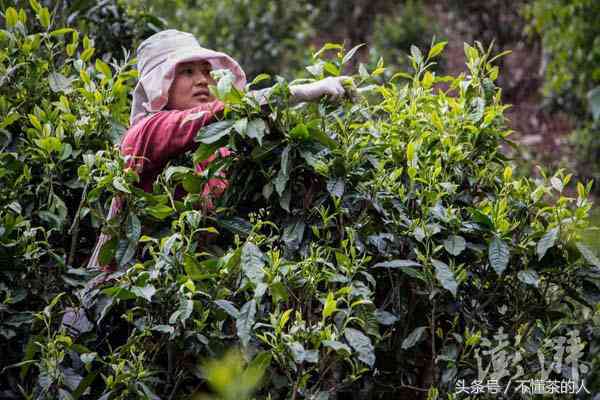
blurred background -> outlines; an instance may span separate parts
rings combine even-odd
[[[510,105],[508,126],[514,131],[510,138],[522,146],[507,147],[506,152],[518,162],[522,174],[538,174],[537,164],[553,170],[564,167],[573,172],[578,180],[600,180],[600,170],[600,2],[596,0],[452,0],[428,1],[400,0],[312,0],[299,2],[252,0],[80,0],[42,2],[54,12],[56,26],[75,26],[92,38],[98,54],[119,59],[135,55],[135,49],[142,39],[161,29],[174,28],[194,33],[203,46],[226,52],[238,60],[250,79],[260,73],[283,76],[289,79],[309,76],[304,69],[311,54],[327,42],[343,43],[349,48],[360,43],[367,43],[358,53],[360,63],[375,65],[382,56],[390,72],[409,68],[407,54],[412,43],[421,48],[428,47],[433,38],[449,41],[445,53],[437,68],[438,74],[457,74],[465,72],[463,42],[480,41],[486,47],[493,43],[494,52],[512,51],[498,60],[500,74],[498,83],[503,89],[504,102]],[[357,73],[357,65],[353,65],[346,73]],[[600,194],[599,184],[595,184],[595,195]],[[7,1],[0,1],[5,8]]]

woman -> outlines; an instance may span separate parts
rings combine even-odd
[[[123,155],[128,156],[127,166],[135,169],[140,177],[139,187],[150,193],[154,181],[169,160],[194,148],[197,132],[202,126],[212,123],[224,107],[223,103],[213,98],[208,88],[215,83],[210,74],[211,69],[228,69],[235,76],[234,85],[242,91],[246,83],[245,73],[237,63],[228,55],[201,47],[192,34],[174,30],[165,30],[153,35],[141,43],[137,50],[138,69],[140,73],[139,81],[134,91],[130,119],[131,126],[123,136],[120,149]],[[325,78],[313,83],[290,86],[291,102],[314,101],[326,95],[336,98],[346,93],[342,83],[347,77]],[[210,179],[202,192],[210,203],[210,197],[219,196],[228,185],[226,179]],[[100,249],[110,239],[109,235],[101,233],[88,264],[88,268],[97,268]],[[112,201],[107,219],[113,218],[123,206],[121,197],[116,196]],[[228,148],[220,148],[217,153],[223,158],[230,154]],[[213,155],[196,168],[201,170],[217,156]],[[262,104],[266,101],[263,92],[253,92]],[[114,263],[100,267],[107,272],[117,268]]]

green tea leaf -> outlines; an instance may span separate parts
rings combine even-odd
[[[169,166],[164,173],[165,178],[167,182],[169,182],[175,177],[180,177],[181,175],[185,175],[194,171],[190,168],[182,166]]]
[[[265,73],[260,73],[262,74],[257,75],[250,84],[250,86],[254,86],[263,81],[266,80],[270,79],[270,75],[269,75]]]
[[[333,340],[325,340],[321,342],[324,347],[327,347],[332,349],[336,352],[340,352],[348,354],[351,354],[352,352],[351,348],[347,345],[341,342]]]
[[[280,207],[289,213],[290,212],[291,192],[290,187],[286,187],[286,188],[283,193],[280,197],[279,202]]]
[[[324,46],[313,55],[313,58],[317,58],[323,53],[326,51],[331,50],[343,50],[343,46],[338,44],[330,43],[326,43]]]
[[[108,79],[112,79],[112,72],[109,66],[105,63],[99,58],[97,58],[95,64],[95,68],[101,73]]]
[[[138,297],[139,297],[143,298],[149,302],[151,302],[153,297],[156,292],[156,288],[152,285],[147,285],[143,287],[135,286],[134,285],[131,289],[132,293],[133,293]]]
[[[148,214],[160,220],[162,220],[166,218],[171,215],[174,211],[171,207],[164,205],[154,205],[156,206],[147,207],[145,210]]]
[[[184,254],[184,258],[183,262],[185,271],[188,277],[194,281],[199,281],[207,279],[212,275],[212,272],[206,268],[206,264],[195,259],[195,257],[188,254]],[[212,260],[208,260],[209,262]]]
[[[310,134],[307,126],[303,123],[299,123],[293,128],[289,131],[290,137],[294,138],[294,139],[302,141],[303,140],[307,140],[310,136]]]
[[[362,47],[366,45],[366,43],[362,43],[362,44],[357,45],[347,52],[344,56],[342,60],[342,65],[346,64],[352,58],[356,52],[358,50]]]
[[[141,233],[141,223],[137,215],[131,213],[128,216],[126,222],[126,235],[128,239],[136,243],[140,237]]]
[[[204,187],[205,181],[202,177],[192,174],[187,174],[183,180],[182,184],[184,189],[189,193],[202,193]]]
[[[259,146],[262,146],[262,140],[266,131],[266,126],[265,122],[261,119],[253,119],[248,122],[246,133],[248,137],[258,140]]]
[[[419,263],[415,261],[411,260],[407,260],[397,259],[399,260],[394,260],[376,263],[373,267],[374,268],[396,268],[415,267],[419,267],[423,266]]]
[[[197,140],[203,143],[208,144],[214,143],[223,137],[229,134],[233,126],[234,121],[230,120],[224,120],[207,125],[199,130]]]
[[[456,281],[453,273],[450,269],[448,265],[441,261],[432,258],[431,262],[435,269],[436,277],[442,286],[443,287],[451,292],[455,297],[457,293],[457,289],[458,285]]]
[[[242,218],[238,217],[231,218],[221,218],[216,221],[222,227],[235,234],[246,236],[250,234],[252,230],[252,225],[246,220]]]
[[[114,257],[117,247],[118,241],[117,237],[112,238],[103,245],[100,250],[98,259],[100,266],[107,265],[111,262]]]
[[[200,163],[204,161],[214,154],[217,149],[224,146],[226,144],[224,136],[222,139],[210,144],[199,143],[198,147],[194,153],[193,158],[195,163]],[[198,140],[198,138],[195,139]]]
[[[222,309],[229,315],[233,318],[237,320],[240,316],[240,312],[231,301],[226,300],[220,299],[222,300],[217,300],[213,302],[218,306],[218,307]]]
[[[588,248],[585,244],[579,242],[575,244],[583,256],[586,261],[591,265],[596,266],[594,267],[600,268],[600,259],[594,254],[592,250]]]
[[[536,249],[538,257],[538,260],[541,260],[549,249],[553,247],[558,237],[559,232],[558,228],[553,228],[546,233],[539,241]]]
[[[42,26],[47,29],[50,25],[50,16],[48,8],[44,7],[42,7],[37,14],[39,20]]]
[[[50,88],[53,92],[59,92],[70,93],[72,89],[72,82],[75,78],[68,78],[59,73],[53,72],[48,75],[48,81]]]
[[[152,331],[155,331],[164,333],[171,334],[174,332],[174,328],[173,326],[161,324],[162,325],[156,325],[151,328]]]
[[[323,75],[324,65],[324,61],[320,60],[318,62],[312,65],[306,67],[306,69],[311,75],[317,79],[321,78]]]
[[[401,345],[402,349],[406,350],[412,347],[418,343],[420,341],[427,329],[427,327],[421,326],[423,327],[418,327],[413,330],[403,341]]]
[[[122,267],[128,263],[133,257],[135,253],[137,246],[137,242],[127,239],[123,239],[118,242],[117,248],[115,254],[115,258],[118,266]]]
[[[18,21],[18,15],[16,9],[12,7],[8,7],[5,12],[5,20],[7,27],[11,28],[15,26]]]
[[[324,70],[330,74],[332,76],[339,76],[340,74],[340,70],[335,64],[326,61],[323,65]]]
[[[115,177],[112,182],[113,186],[118,190],[122,192],[128,193],[132,193],[131,192],[128,188],[126,183],[123,177]]]
[[[236,324],[237,334],[243,346],[247,347],[250,341],[251,337],[251,332],[255,322],[256,308],[256,300],[252,299],[244,304],[237,319]]]
[[[397,316],[389,312],[382,310],[376,310],[375,315],[377,319],[378,322],[382,325],[392,325],[397,322],[400,318]]]
[[[537,272],[533,270],[523,270],[518,272],[517,276],[520,281],[529,285],[531,285],[537,287],[539,286],[539,276]]]
[[[39,147],[45,150],[49,154],[54,152],[59,153],[62,149],[62,144],[59,138],[55,137],[45,137],[41,139],[36,139],[35,142]]]
[[[474,122],[479,122],[483,117],[485,109],[485,101],[484,99],[480,97],[475,97],[477,98],[473,98],[470,104],[472,110],[470,114],[469,115],[470,119]]]
[[[447,43],[447,40],[442,42],[437,43],[431,47],[428,54],[428,58],[433,58],[440,54],[444,49]]]
[[[290,350],[295,363],[300,364],[304,362],[306,356],[306,352],[304,348],[301,343],[297,342],[292,342],[287,345]]]
[[[598,121],[600,118],[600,86],[598,86],[588,92],[587,97],[589,102],[590,108],[594,121]]]
[[[314,128],[316,129],[310,129],[310,138],[316,141],[325,146],[331,150],[335,149],[335,148],[339,147],[338,143],[327,135],[326,133],[319,128]]]
[[[277,332],[282,332],[286,325],[288,321],[293,310],[294,309],[289,309],[284,312],[283,313],[280,318],[277,327]]]
[[[375,355],[374,348],[369,337],[362,332],[356,329],[352,328],[346,328],[344,331],[344,336],[348,342],[351,347],[358,353],[358,359],[372,368],[375,363]]]
[[[327,186],[326,186],[329,193],[333,196],[340,198],[343,196],[345,189],[345,184],[343,179],[339,178],[332,178],[327,181]]]
[[[488,250],[488,257],[490,264],[499,276],[504,272],[509,262],[510,254],[509,246],[501,239],[499,237],[495,236],[490,243]]]
[[[218,80],[217,85],[217,89],[218,95],[220,99],[224,99],[231,91],[233,86],[234,77],[232,73],[228,71],[227,72],[229,73],[226,73]]]
[[[59,28],[61,29],[57,29],[51,32],[50,33],[51,36],[61,36],[67,33],[75,32],[73,28]]]
[[[258,247],[253,242],[246,242],[242,248],[241,257],[241,266],[244,273],[253,283],[257,284],[263,281],[264,275],[263,266],[265,265],[264,256]]]
[[[94,53],[95,52],[95,48],[88,48],[82,52],[80,56],[81,60],[85,62],[89,61]]]
[[[336,311],[337,307],[337,302],[334,298],[333,292],[329,292],[324,305],[322,314],[323,318],[326,318],[330,316]]]
[[[286,188],[287,183],[289,179],[289,174],[291,166],[289,156],[290,149],[289,145],[284,148],[281,157],[281,167],[274,181],[275,188],[280,197]]]
[[[464,251],[466,247],[466,243],[465,239],[461,236],[455,235],[451,235],[447,239],[443,241],[444,246],[446,250],[449,253],[455,256],[459,255]]]
[[[233,129],[241,135],[246,135],[248,124],[248,120],[247,118],[243,118],[236,121],[235,122],[233,126]]]
[[[416,63],[419,64],[422,62],[423,58],[422,54],[420,50],[417,46],[413,45],[411,45],[410,50],[410,52]]]
[[[177,310],[171,314],[169,320],[169,324],[175,324],[179,322],[185,323],[191,315],[193,311],[193,300],[187,299],[183,297],[180,300],[180,304]]]

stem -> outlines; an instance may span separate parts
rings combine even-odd
[[[293,391],[292,395],[291,400],[296,400],[299,383],[302,377],[302,373],[303,369],[302,367],[299,368],[298,377],[294,383],[293,387]]]
[[[435,299],[432,299],[431,325],[431,349],[432,353],[431,357],[432,373],[432,381],[435,386],[437,378],[435,360],[436,355],[435,332],[435,322],[436,324],[435,315],[435,306],[436,304]]]
[[[84,204],[88,185],[88,183],[86,183],[83,190],[80,202],[75,214],[73,222],[71,226],[68,231],[69,234],[72,234],[70,250],[69,255],[67,261],[67,266],[73,266],[73,260],[75,255],[76,247],[78,239],[79,231],[80,211]]]
[[[329,371],[336,363],[334,361],[326,363],[327,366],[321,371],[319,373],[320,376],[314,386],[316,388],[318,388],[320,384],[323,380]],[[328,356],[324,356],[324,361],[329,361],[327,357]]]
[[[407,320],[402,330],[403,330],[402,336],[405,337],[409,334],[408,330],[410,326],[410,322],[409,318],[414,314],[415,307],[418,300],[416,297],[416,289],[412,285],[410,281],[406,280],[405,282],[405,286],[407,290],[407,294],[409,298],[407,311],[406,316]]]
[[[52,25],[52,20],[54,20],[58,19],[57,17],[57,13],[60,6],[62,6],[63,1],[59,0],[58,2],[57,0],[51,15],[55,18],[52,18],[50,25],[48,28],[48,32],[49,31],[53,24]],[[56,24],[56,26],[63,26],[64,17],[64,13],[61,13],[59,21],[54,21],[56,22],[60,22],[60,25]],[[64,12],[64,7],[63,10]]]
[[[169,342],[167,345],[168,365],[168,380],[171,381],[171,376],[173,372],[175,359],[174,361],[174,346],[172,342]]]
[[[183,371],[181,371],[178,375],[177,379],[174,385],[168,400],[173,400],[176,393],[179,385],[183,376]]]
[[[298,381],[297,380],[294,384],[293,389],[292,388],[293,392],[292,395],[291,400],[296,400],[297,389],[298,385]]]
[[[165,190],[167,194],[172,207],[175,211],[177,209],[175,205],[173,197],[168,187],[165,183],[161,181],[161,185]]]
[[[399,387],[413,390],[421,392],[428,392],[429,389],[416,387],[411,385],[403,384],[402,383]]]

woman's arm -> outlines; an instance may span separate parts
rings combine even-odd
[[[353,78],[346,76],[339,77],[330,77],[317,81],[305,84],[301,84],[289,86],[290,94],[290,103],[294,105],[302,102],[318,100],[324,96],[328,96],[334,100],[346,94],[347,90],[343,83]],[[250,91],[249,95],[255,99],[261,107],[268,105],[270,95],[274,87],[270,87],[260,90]]]
[[[121,145],[121,154],[131,156],[126,163],[127,167],[134,168],[140,177],[140,187],[147,192],[151,192],[153,182],[168,160],[193,148],[195,144],[195,137],[201,127],[214,121],[215,117],[224,109],[221,102],[216,101],[183,111],[162,111],[141,120],[129,129],[124,135]],[[109,234],[101,233],[97,241],[87,266],[89,268],[102,268],[105,272],[114,271],[117,266],[113,263],[100,266],[98,258],[102,246],[112,238]],[[112,201],[107,219],[113,218],[119,214],[123,206],[124,200],[119,196],[115,196]],[[223,182],[212,181],[212,186],[217,186],[224,191]],[[226,153],[226,149],[219,149],[222,156]],[[204,168],[213,159],[208,159],[203,166]]]
[[[214,121],[215,117],[223,110],[224,106],[220,101],[214,101],[190,109],[181,111],[177,110],[163,111],[157,113],[140,121],[127,132],[121,144],[121,151],[123,155],[130,155],[129,166],[135,168],[140,175],[142,180],[145,176],[151,176],[160,171],[169,160],[195,147],[195,138],[200,128]]]

